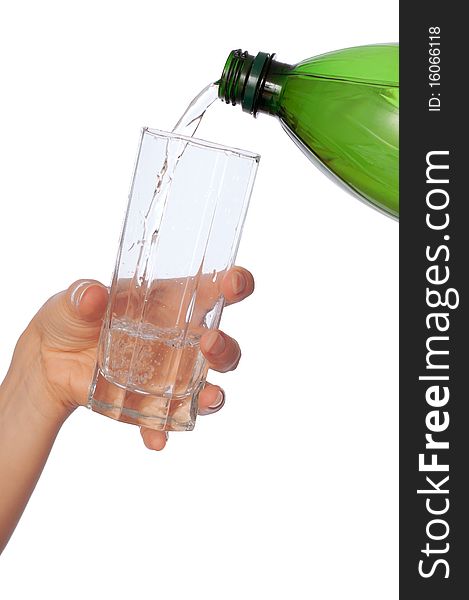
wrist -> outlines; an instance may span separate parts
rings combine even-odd
[[[50,426],[59,428],[73,410],[54,400],[53,394],[43,376],[40,351],[40,336],[32,328],[28,327],[18,340],[11,363],[10,367],[4,380],[0,385],[0,408],[12,407],[15,412],[19,411],[23,415],[28,415],[31,420],[36,419],[42,423],[46,423]]]

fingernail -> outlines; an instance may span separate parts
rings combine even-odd
[[[220,390],[217,395],[216,401],[207,408],[212,411],[213,411],[222,407],[225,401],[225,396],[224,392]]]
[[[203,416],[209,415],[219,411],[223,407],[225,403],[225,396],[224,392],[220,390],[217,394],[216,400],[209,406],[203,409],[199,409],[199,414]]]
[[[232,276],[232,287],[233,291],[236,295],[241,293],[245,289],[246,285],[246,280],[244,276],[238,271],[235,271]]]
[[[224,351],[226,344],[224,337],[216,331],[211,331],[207,336],[205,343],[206,351],[212,354],[220,354]]]
[[[78,308],[79,305],[83,296],[86,291],[91,285],[95,284],[95,282],[89,281],[84,281],[79,284],[76,287],[73,291],[71,295],[71,302]]]

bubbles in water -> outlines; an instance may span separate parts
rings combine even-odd
[[[123,386],[138,390],[144,393],[163,394],[170,384],[174,394],[184,394],[190,392],[200,376],[200,367],[203,360],[199,347],[200,335],[177,328],[159,328],[149,323],[140,323],[124,318],[113,318],[108,335],[108,359],[106,363],[106,374],[114,381]]]

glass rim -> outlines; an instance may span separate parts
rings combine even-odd
[[[178,139],[183,140],[192,145],[204,148],[225,152],[238,157],[250,159],[258,163],[261,157],[259,153],[241,149],[194,137],[186,136],[178,133],[161,130],[148,127],[142,127],[142,134],[147,133],[155,137],[169,139]]]

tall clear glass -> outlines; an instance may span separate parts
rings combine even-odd
[[[237,251],[259,160],[258,155],[196,139],[146,128],[143,131],[106,314],[99,343],[96,368],[90,391],[89,405],[95,411],[115,419],[160,430],[190,430],[194,427],[197,411],[197,397],[205,381],[207,365],[199,346],[200,337],[208,329],[218,327],[224,304],[220,283],[225,273],[233,264]]]

